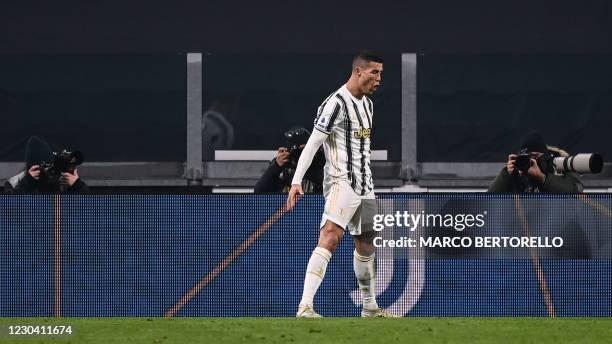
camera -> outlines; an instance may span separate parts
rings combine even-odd
[[[69,151],[65,149],[59,153],[53,151],[53,156],[52,161],[46,162],[42,162],[40,165],[41,175],[41,179],[47,181],[57,182],[61,176],[61,174],[66,172],[73,173],[76,167],[84,162],[84,155],[79,151]]]
[[[550,154],[545,154],[537,160],[552,163],[552,165],[557,172],[562,173],[575,172],[573,173],[586,174],[588,173],[593,174],[600,173],[603,168],[603,158],[600,154],[594,153],[582,153],[565,157],[555,157]],[[526,149],[522,149],[517,155],[515,162],[516,169],[526,174],[531,165],[531,153]]]
[[[531,151],[524,147],[517,155],[515,162],[515,166],[517,170],[524,174],[527,174],[529,169],[532,167],[532,159],[536,160],[536,162],[539,166],[542,171],[548,171],[552,169],[553,154],[547,152],[537,157],[533,156]]]
[[[531,154],[527,149],[523,149],[518,153],[516,158],[515,161],[515,166],[517,170],[525,174],[529,169],[531,166]]]

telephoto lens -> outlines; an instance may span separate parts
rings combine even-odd
[[[603,159],[601,155],[596,153],[582,153],[566,157],[554,157],[553,164],[557,172],[573,172],[583,174],[591,173],[592,174],[600,173],[603,168]]]

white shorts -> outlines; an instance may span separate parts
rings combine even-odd
[[[320,225],[320,229],[324,226],[327,220],[331,221],[338,225],[344,229],[349,231],[351,235],[359,235],[364,232],[373,231],[373,218],[378,210],[374,192],[372,191],[368,194],[363,196],[356,194],[346,180],[336,180],[324,186],[325,208]]]

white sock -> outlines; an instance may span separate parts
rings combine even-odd
[[[306,271],[303,294],[299,305],[313,305],[313,299],[324,277],[328,263],[331,258],[331,252],[324,248],[320,247],[316,247],[313,252],[309,260]]]
[[[375,292],[375,273],[374,262],[375,254],[368,256],[361,256],[355,249],[354,254],[354,269],[356,277],[357,278],[362,296],[364,309],[368,309],[372,310],[378,308]]]

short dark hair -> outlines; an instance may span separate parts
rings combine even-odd
[[[360,63],[364,62],[366,63],[371,62],[382,63],[384,62],[382,58],[377,55],[374,54],[367,51],[361,51],[355,55],[353,59],[352,66],[353,68],[357,67]]]

